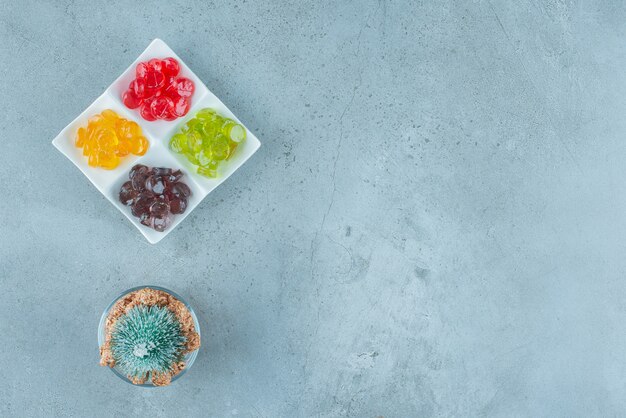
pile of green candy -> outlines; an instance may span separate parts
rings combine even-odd
[[[197,171],[201,175],[213,178],[217,176],[217,168],[221,161],[228,160],[234,153],[238,145],[246,139],[246,129],[234,120],[218,115],[214,109],[205,108],[200,111],[182,127],[180,132],[172,136],[169,146],[171,150],[177,153],[182,154],[193,164],[198,166]]]

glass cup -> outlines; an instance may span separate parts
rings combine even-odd
[[[195,313],[191,306],[181,296],[170,290],[159,286],[146,285],[132,288],[123,292],[114,299],[108,306],[103,313],[101,317],[98,329],[98,346],[101,347],[105,341],[105,329],[106,319],[113,305],[120,299],[130,293],[141,289],[148,288],[162,291],[171,295],[177,299],[185,305],[193,319],[195,329],[200,337],[200,327]],[[198,350],[194,350],[193,352],[186,354],[183,358],[186,364],[185,368],[171,379],[172,384],[174,382],[184,375],[192,366],[197,356]],[[143,384],[133,384],[131,380],[115,367],[107,367],[121,379],[134,386],[151,387],[159,387],[152,384],[150,379]]]

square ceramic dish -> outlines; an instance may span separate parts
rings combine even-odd
[[[238,146],[233,157],[219,165],[217,178],[207,178],[196,173],[196,168],[182,156],[169,150],[169,139],[199,110],[206,107],[214,108],[221,115],[240,122],[236,117],[204,84],[162,40],[156,38],[115,82],[81,114],[58,134],[51,143],[84,173],[99,191],[131,221],[150,243],[155,244],[176,228],[179,223],[192,212],[203,199],[247,161],[260,147],[260,141],[244,126],[248,138]],[[185,175],[182,179],[190,188],[192,192],[185,214],[173,215],[173,223],[163,232],[158,232],[141,224],[131,213],[130,209],[119,202],[118,195],[121,185],[127,180],[130,169],[134,164],[181,169]],[[191,109],[185,117],[170,121],[159,120],[153,122],[144,120],[136,110],[128,109],[122,102],[122,95],[134,77],[136,64],[154,58],[175,57],[180,65],[180,74],[192,80],[195,85],[195,91],[192,97]],[[79,127],[86,126],[88,118],[109,108],[124,118],[138,122],[150,144],[148,151],[142,156],[130,155],[122,159],[120,165],[112,170],[89,166],[80,148],[75,147],[75,139]]]

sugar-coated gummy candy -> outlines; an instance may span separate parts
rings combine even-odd
[[[149,174],[150,170],[147,166],[141,164],[137,164],[132,167],[129,173],[129,178],[133,184],[133,188],[138,189],[139,184],[145,183],[145,180]]]
[[[178,182],[183,175],[182,171],[180,170],[176,170],[174,171],[173,171],[167,175],[167,180],[172,183]]]
[[[126,181],[122,186],[120,190],[119,198],[120,202],[126,206],[130,206],[135,202],[139,195],[139,191],[135,190],[132,185],[132,181]]]
[[[145,182],[145,186],[146,190],[153,193],[157,195],[161,195],[164,193],[166,186],[166,181],[163,176],[153,174],[148,177]]]
[[[172,221],[171,216],[169,214],[157,215],[150,216],[149,220],[150,220],[149,226],[159,232],[162,232],[169,227]]]
[[[131,205],[131,211],[133,215],[140,218],[144,215],[149,215],[149,209],[155,197],[153,194],[144,190],[139,193],[134,201]]]
[[[195,90],[195,86],[192,80],[179,76],[180,70],[180,65],[176,59],[169,57],[164,59],[153,59],[137,64],[135,71],[135,78],[131,82],[127,90],[123,93],[122,98],[124,105],[131,109],[138,109],[141,116],[148,121],[154,121],[160,119],[170,121],[186,115],[191,107],[191,99]]]
[[[157,199],[152,202],[152,203],[150,207],[150,214],[154,216],[164,216],[168,214],[170,210],[170,206],[168,202],[163,199]]]
[[[231,119],[219,115],[213,108],[203,108],[196,113],[195,117],[186,122],[182,129],[171,137],[169,145],[171,150],[185,156],[189,162],[197,166],[197,172],[204,176],[213,178],[218,176],[218,168],[221,161],[227,160],[232,157],[238,145],[246,139],[246,130],[242,125]]]
[[[138,163],[130,169],[129,180],[122,184],[119,194],[119,199],[122,204],[131,208],[131,213],[138,218],[140,223],[161,232],[168,228],[172,222],[172,215],[184,213],[188,205],[188,199],[192,194],[189,186],[180,180],[183,176],[182,171],[164,167],[149,167]]]
[[[171,213],[175,214],[179,214],[183,213],[186,209],[187,205],[187,199],[183,198],[175,198],[171,200],[170,201],[170,209]]]
[[[144,155],[150,146],[137,123],[123,118],[110,109],[105,109],[100,113],[89,118],[87,126],[79,128],[76,136],[75,145],[83,150],[83,155],[87,157],[88,164],[93,167],[99,167],[107,169],[113,169],[119,165],[120,159],[125,157],[129,154]]]
[[[167,175],[172,172],[172,169],[163,167],[153,167],[150,171],[152,174],[161,176],[162,175]]]
[[[141,164],[137,164],[132,167],[132,168],[129,173],[129,178],[132,179],[136,174],[141,173],[148,172],[151,170],[146,166]]]
[[[179,182],[173,185],[169,190],[173,196],[180,198],[187,198],[191,196],[191,190],[185,183]]]

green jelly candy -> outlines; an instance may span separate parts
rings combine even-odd
[[[233,156],[238,145],[238,143],[231,141],[229,141],[229,154],[226,160],[228,160]]]
[[[187,150],[192,153],[196,153],[200,151],[202,148],[202,138],[200,134],[196,132],[189,132],[186,134],[187,144]]]
[[[188,160],[190,162],[195,165],[198,165],[199,163],[199,162],[196,156],[192,153],[188,151],[183,152],[183,153]]]
[[[216,114],[215,110],[214,110],[210,108],[204,108],[197,112],[196,116],[197,118],[207,120],[205,119],[210,119]]]
[[[210,120],[207,120],[202,123],[202,127],[201,132],[205,137],[213,138],[218,132],[218,130],[214,122]]]
[[[212,159],[218,161],[224,160],[228,157],[230,152],[230,148],[228,140],[224,135],[218,134],[212,143],[210,148]]]
[[[217,176],[217,169],[220,161],[229,159],[233,154],[239,144],[246,139],[246,129],[234,120],[220,116],[214,109],[204,108],[197,112],[194,118],[188,120],[181,130],[170,139],[170,147],[174,152],[181,153],[193,164],[199,166],[196,171],[201,175],[213,178]]]
[[[225,119],[220,129],[222,134],[223,134],[228,138],[230,135],[230,131],[232,128],[236,123],[230,119]]]
[[[195,131],[198,129],[198,125],[200,125],[200,123],[199,119],[195,118],[191,119],[186,123],[188,130],[189,131]]]
[[[213,162],[211,156],[210,151],[205,148],[204,147],[201,151],[196,154],[196,157],[198,161],[198,165],[202,167],[207,167]]]
[[[187,137],[185,134],[179,133],[173,136],[170,141],[170,149],[176,153],[180,153],[186,150],[187,144]]]
[[[217,177],[217,167],[213,168],[214,167],[198,167],[197,172],[199,174],[208,177],[213,178]]]
[[[216,114],[214,119],[213,120],[215,124],[218,128],[222,126],[226,122],[227,118],[221,116]]]
[[[212,137],[204,135],[202,137],[202,149],[206,149],[209,150],[213,141],[213,137]]]
[[[240,143],[244,141],[246,138],[246,131],[244,127],[243,129],[243,126],[239,124],[235,124],[235,125],[231,127],[230,131],[228,136],[230,140],[236,143]]]

